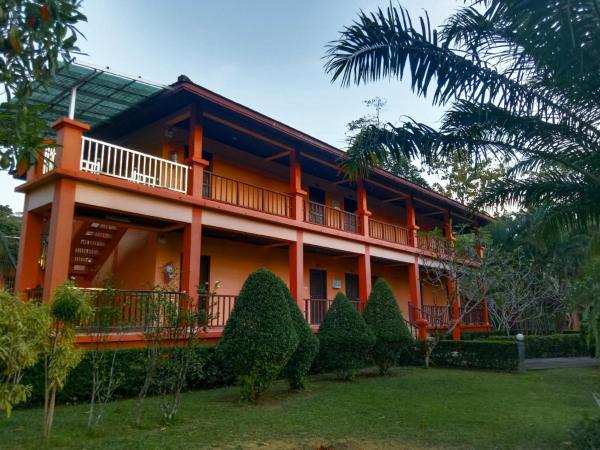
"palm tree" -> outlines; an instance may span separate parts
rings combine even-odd
[[[448,107],[438,130],[409,119],[398,125],[388,124],[378,127],[370,127],[351,143],[346,167],[352,177],[367,176],[370,168],[386,158],[420,158],[426,163],[458,154],[476,164],[491,157],[508,164],[507,174],[482,191],[476,203],[480,207],[512,203],[524,207],[543,207],[546,211],[546,225],[555,228],[597,228],[600,219],[600,0],[471,0],[461,7],[438,29],[432,29],[427,14],[414,22],[405,9],[393,5],[370,13],[361,12],[353,24],[344,28],[337,39],[327,47],[325,71],[343,86],[366,84],[383,79],[410,79],[415,94],[431,97],[433,103]]]

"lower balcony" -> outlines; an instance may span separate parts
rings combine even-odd
[[[409,320],[412,324],[416,324],[417,318],[427,321],[429,330],[446,330],[453,320],[452,307],[444,305],[423,305],[419,308],[409,303]],[[480,304],[473,308],[469,308],[468,311],[461,307],[460,316],[462,317],[461,326],[464,326],[477,328],[490,326],[485,321],[484,309],[486,305]]]

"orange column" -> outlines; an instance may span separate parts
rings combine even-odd
[[[458,290],[458,283],[450,276],[448,276],[447,281],[447,286],[449,297],[451,304],[453,321],[458,322],[455,327],[452,333],[452,340],[461,340],[461,329],[459,321],[460,311],[460,298]]]
[[[187,160],[184,162],[189,166],[188,183],[187,193],[197,198],[202,198],[204,173],[204,169],[209,163],[203,157],[203,119],[201,111],[194,105],[191,110],[190,118],[188,147],[189,153]]]
[[[192,218],[191,222],[184,225],[182,248],[181,283],[180,290],[186,292],[192,305],[196,305],[198,300],[199,279],[201,258],[202,210],[198,207],[192,207]]]
[[[43,300],[48,302],[51,298],[53,290],[68,279],[69,271],[71,243],[75,205],[76,182],[70,179],[62,178],[55,182],[53,199],[48,234],[48,245],[44,278],[44,286]],[[67,172],[77,173],[80,164],[82,136],[84,132],[90,130],[90,125],[64,117],[52,124],[57,136],[57,143],[55,161],[55,167]]]
[[[417,247],[417,232],[419,229],[416,222],[416,214],[412,197],[406,197],[406,226],[409,231],[409,245]]]
[[[289,243],[289,278],[290,290],[298,305],[303,312],[305,308],[303,295],[304,279],[304,270],[303,247],[303,231],[297,229],[296,234],[296,241]]]
[[[35,213],[28,211],[29,194],[27,194],[25,200],[23,218],[19,248],[15,285],[15,292],[22,293],[27,289],[37,287],[35,286],[44,284],[39,264],[39,260],[41,255],[41,238],[44,226],[43,218]]]
[[[367,199],[367,195],[363,180],[357,180],[357,213],[359,217],[359,230],[362,235],[367,236],[369,235],[369,218],[372,214],[368,209]]]
[[[75,203],[75,196],[76,186],[75,181],[65,178],[61,178],[55,184],[48,236],[48,246],[44,279],[44,286],[43,301],[50,301],[53,291],[68,278],[69,270]]]
[[[452,248],[454,244],[454,242],[456,239],[453,232],[452,221],[450,217],[449,211],[444,211],[444,234],[448,243]]]
[[[409,285],[410,293],[410,302],[409,306],[410,310],[409,314],[409,318],[418,328],[418,338],[422,340],[427,339],[427,321],[421,317],[421,289],[419,265],[417,256],[415,256],[414,262],[408,266]]]
[[[55,167],[71,171],[78,171],[80,166],[81,152],[81,141],[83,133],[90,130],[90,125],[64,117],[52,124],[52,126],[57,134],[57,143],[55,161]]]
[[[358,256],[358,264],[359,286],[359,298],[361,307],[361,311],[363,311],[366,304],[371,291],[371,268],[370,251],[370,247],[367,243],[365,246],[365,253]]]
[[[301,166],[298,160],[297,150],[292,150],[289,155],[290,161],[290,194],[292,195],[290,209],[290,215],[293,219],[302,221],[303,219],[304,200],[307,193],[302,189],[301,170]]]

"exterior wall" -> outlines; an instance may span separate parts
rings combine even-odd
[[[156,234],[145,231],[129,229],[125,234],[94,279],[92,285],[100,288],[105,280],[111,280],[112,286],[118,289],[149,289],[155,284]]]
[[[447,304],[446,295],[442,286],[434,286],[429,283],[422,281],[421,285],[422,305],[443,305]],[[424,276],[422,275],[421,279],[423,280]]]
[[[310,269],[326,270],[327,274],[327,299],[333,299],[338,292],[346,293],[345,276],[346,273],[358,274],[357,258],[341,258],[315,253],[305,253],[304,258],[305,265],[304,274],[304,299],[310,298]],[[335,279],[341,281],[341,288],[337,289],[332,286]]]
[[[400,307],[404,318],[408,319],[409,310],[410,290],[409,282],[408,267],[393,267],[389,265],[376,264],[372,264],[372,277],[375,279],[381,277],[385,279],[392,289]]]
[[[216,282],[221,282],[217,293],[225,295],[237,295],[248,275],[259,268],[264,267],[277,274],[289,285],[288,252],[287,247],[279,248],[270,248],[231,240],[209,237],[202,237],[202,256],[210,256],[210,267],[209,282],[212,289]]]

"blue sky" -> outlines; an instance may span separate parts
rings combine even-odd
[[[167,2],[155,0],[86,0],[84,10],[89,22],[80,26],[87,39],[79,43],[86,55],[80,59],[102,66],[109,66],[116,71],[167,84],[174,82],[179,74],[187,74],[194,82],[343,149],[346,123],[368,112],[362,101],[378,96],[388,100],[383,119],[395,121],[408,114],[417,120],[436,125],[442,110],[432,107],[429,100],[416,97],[410,89],[409,82],[385,81],[369,86],[342,88],[337,84],[332,84],[323,71],[324,46],[336,37],[340,29],[353,20],[360,9],[371,11],[380,5],[386,6],[388,1],[354,0],[245,0],[171,0]],[[400,0],[402,4],[415,16],[427,10],[433,24],[439,24],[460,5],[454,0]],[[16,211],[22,211],[23,196],[12,192],[17,183],[4,173],[0,175],[1,204],[8,204]]]

